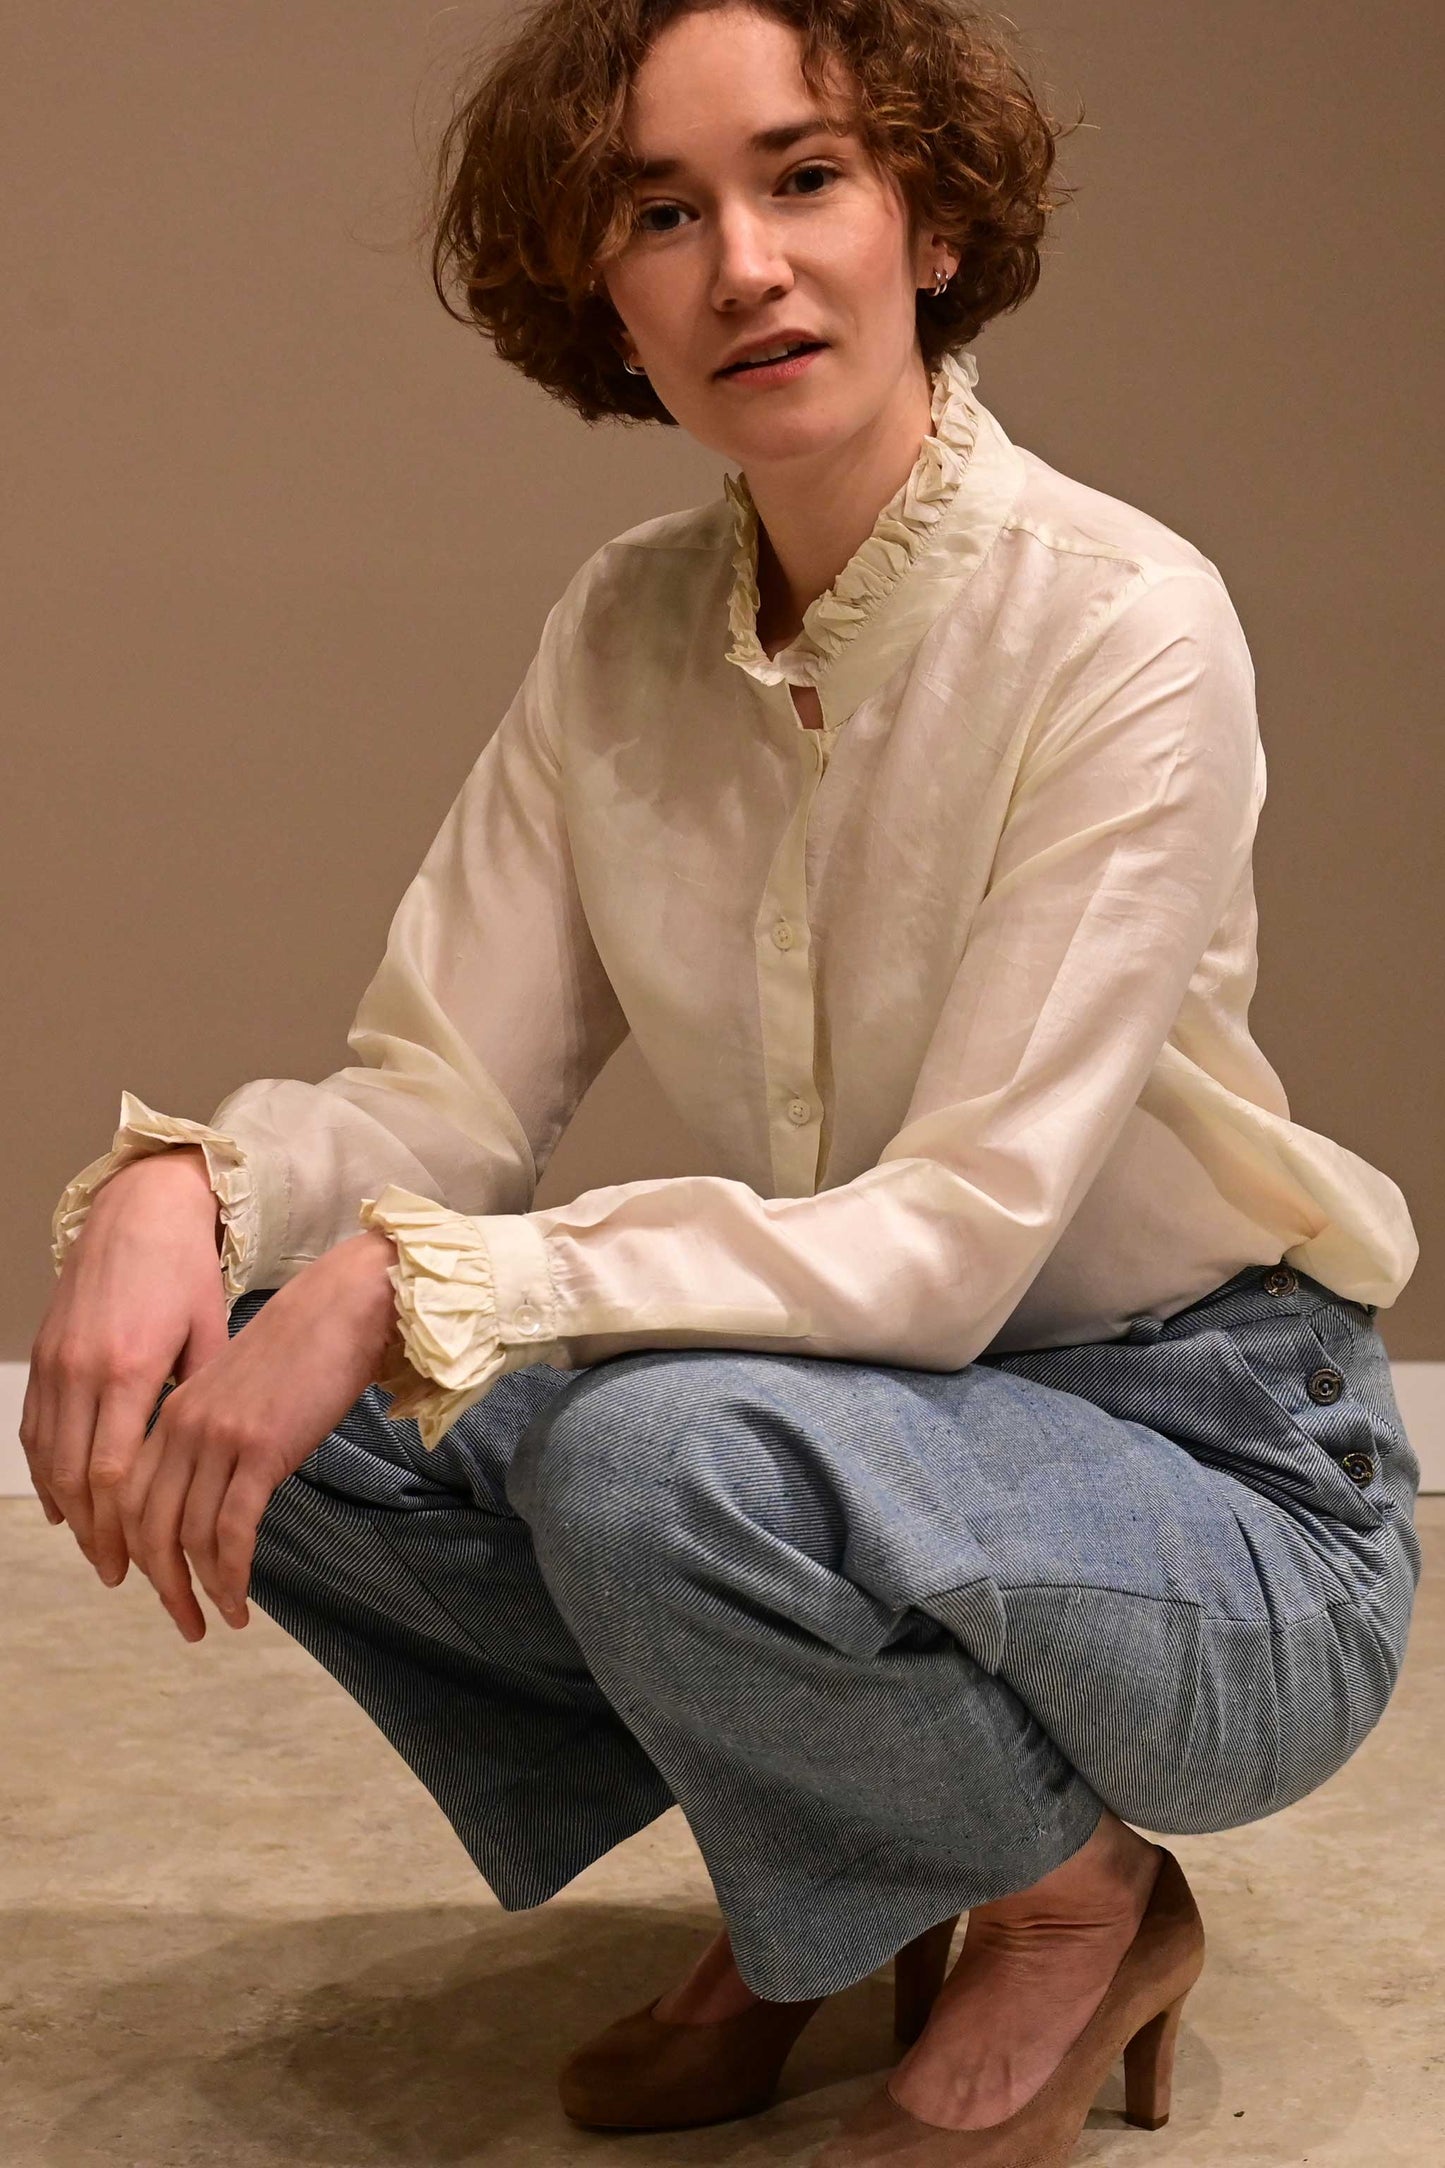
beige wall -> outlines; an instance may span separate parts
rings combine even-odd
[[[583,427],[444,317],[405,234],[450,69],[496,8],[403,0],[129,0],[13,5],[5,14],[3,516],[7,1084],[0,1357],[24,1357],[49,1288],[48,1215],[63,1181],[108,1143],[123,1084],[166,1110],[201,1115],[252,1075],[318,1076],[347,1058],[343,1035],[401,889],[525,667],[546,609],[583,556],[629,523],[718,493],[721,464],[675,432]],[[1205,10],[1151,0],[1026,0],[1015,8],[1062,100],[1084,95],[1089,123],[1063,154],[1082,194],[1057,225],[1039,295],[980,341],[980,393],[1019,443],[1178,527],[1219,563],[1244,619],[1258,669],[1271,790],[1255,859],[1263,930],[1255,1025],[1301,1119],[1386,1167],[1407,1192],[1425,1254],[1383,1329],[1396,1358],[1445,1358],[1439,1133],[1441,716],[1427,614],[1438,624],[1440,342],[1434,300],[1439,15],[1403,0],[1376,14],[1338,0],[1226,0]],[[591,1092],[543,1180],[542,1205],[599,1182],[703,1165],[626,1045]]]

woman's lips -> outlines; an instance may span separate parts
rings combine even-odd
[[[790,381],[804,373],[820,354],[828,350],[825,342],[808,346],[779,361],[757,364],[738,365],[719,374],[719,381],[762,385]]]

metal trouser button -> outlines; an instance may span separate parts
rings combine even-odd
[[[1375,1473],[1375,1463],[1369,1455],[1359,1451],[1351,1451],[1342,1456],[1340,1464],[1343,1470],[1357,1486],[1364,1488],[1373,1480]]]
[[[1339,1400],[1345,1389],[1345,1379],[1339,1370],[1331,1366],[1322,1366],[1311,1373],[1307,1381],[1306,1389],[1311,1399],[1319,1404],[1331,1404]]]
[[[1298,1277],[1290,1268],[1279,1266],[1269,1270],[1263,1275],[1261,1284],[1265,1292],[1271,1295],[1293,1293],[1298,1287]]]

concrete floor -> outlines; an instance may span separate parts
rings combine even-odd
[[[431,1798],[344,1692],[260,1612],[239,1635],[215,1625],[197,1648],[184,1644],[141,1578],[108,1593],[28,1499],[0,1502],[0,1574],[5,1592],[0,1891],[0,2168],[451,2168],[451,2164],[803,2164],[846,2109],[874,2087],[890,2059],[886,1975],[834,1998],[803,2035],[768,2115],[694,2133],[608,2138],[575,2131],[554,2103],[551,2074],[569,2045],[662,1988],[708,1938],[717,1921],[704,1868],[675,1810],[533,1913],[504,1915],[491,1900]],[[1210,1962],[1185,2011],[1171,2124],[1155,2135],[1122,2124],[1119,2071],[1099,2098],[1075,2160],[1165,2168],[1377,2168],[1445,2162],[1445,1828],[1439,1806],[1439,1745],[1445,1700],[1445,1496],[1420,1501],[1428,1564],[1409,1657],[1391,1709],[1349,1766],[1312,1798],[1268,1821],[1218,1837],[1169,1839],[1194,1884],[1210,1937]]]

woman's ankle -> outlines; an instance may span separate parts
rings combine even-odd
[[[971,1910],[968,1924],[1001,1928],[1106,1926],[1143,1913],[1163,1858],[1159,1848],[1106,1809],[1086,1843],[1036,1883]]]
[[[726,1928],[712,1940],[685,1978],[663,1996],[654,2007],[654,2014],[663,2022],[690,2024],[719,2023],[753,2005],[759,1999],[743,1982],[737,1968]]]

